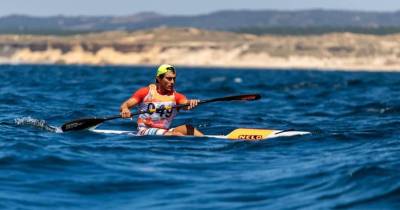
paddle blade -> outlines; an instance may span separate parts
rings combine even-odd
[[[235,100],[257,100],[261,98],[261,95],[259,94],[250,94],[246,95],[243,95],[239,96],[239,98]]]
[[[114,116],[101,117],[85,118],[72,121],[66,123],[61,126],[61,128],[63,132],[72,131],[76,131],[88,129],[93,128],[106,121],[116,119],[121,118],[121,115],[112,115]]]
[[[252,129],[238,128],[240,129],[236,129],[227,135],[228,140],[229,139],[242,140],[262,140],[267,138],[275,132],[277,131],[275,130],[256,129]]]
[[[226,101],[243,100],[248,101],[257,100],[261,98],[261,95],[259,94],[244,94],[246,95],[241,95],[231,96],[219,98],[211,99],[199,102],[202,103],[206,103],[220,101]]]
[[[261,95],[257,94],[245,94],[247,95],[243,95],[231,96],[225,97],[225,100],[257,100],[261,98]]]
[[[96,126],[100,124],[105,121],[105,119],[93,118],[88,118],[84,119],[80,119],[69,122],[62,125],[61,128],[63,132],[74,131],[83,130],[91,128]]]

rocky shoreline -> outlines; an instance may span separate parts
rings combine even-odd
[[[289,68],[338,70],[400,71],[400,34],[381,36],[342,33],[338,33],[315,36],[258,36],[254,35],[202,30],[191,28],[158,28],[154,29],[132,32],[108,32],[69,36],[4,35],[0,35],[0,63],[6,64],[78,64],[101,65],[157,65],[161,63],[168,63],[185,66],[245,67],[260,68]]]

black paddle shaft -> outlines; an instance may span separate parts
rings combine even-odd
[[[114,115],[112,116],[103,117],[83,118],[68,122],[62,125],[61,128],[63,132],[84,130],[86,129],[93,128],[106,121],[121,118],[123,117],[120,115]],[[247,101],[252,100],[257,100],[261,98],[262,97],[258,94],[248,94],[244,95],[241,95],[224,97],[205,100],[200,101],[199,104],[203,104],[212,102],[221,101],[243,100]],[[131,116],[139,115],[145,113],[153,113],[148,110],[144,111],[141,111],[134,113],[131,114]],[[189,104],[182,104],[174,107],[174,108],[178,109],[183,108],[189,106]],[[160,108],[155,111],[158,111],[166,108]]]
[[[240,95],[224,97],[211,99],[206,100],[202,100],[198,103],[199,105],[202,104],[213,102],[222,101],[226,101],[241,100],[246,101],[257,100],[261,98],[261,95],[259,94],[248,94],[244,95]],[[189,106],[189,104],[183,104],[179,105],[174,107],[175,108],[181,108]]]

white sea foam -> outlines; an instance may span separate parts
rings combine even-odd
[[[212,83],[217,82],[224,82],[226,79],[226,77],[214,77],[210,79],[210,82],[214,82]]]
[[[48,124],[45,120],[41,120],[33,118],[29,116],[30,117],[26,117],[18,118],[14,119],[15,124],[18,125],[27,125],[31,126],[44,130],[52,132],[61,133],[62,133],[62,131],[59,127],[55,127]]]
[[[242,83],[243,82],[242,78],[238,77],[237,76],[234,80],[235,83]]]

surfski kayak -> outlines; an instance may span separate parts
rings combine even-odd
[[[204,137],[223,139],[234,140],[264,140],[279,137],[285,137],[296,136],[310,134],[312,133],[304,131],[282,130],[276,130],[260,129],[238,128],[226,135],[204,135]],[[137,136],[137,133],[133,131],[110,130],[95,129],[91,129],[90,131],[97,133],[108,134],[129,135],[133,135]]]

